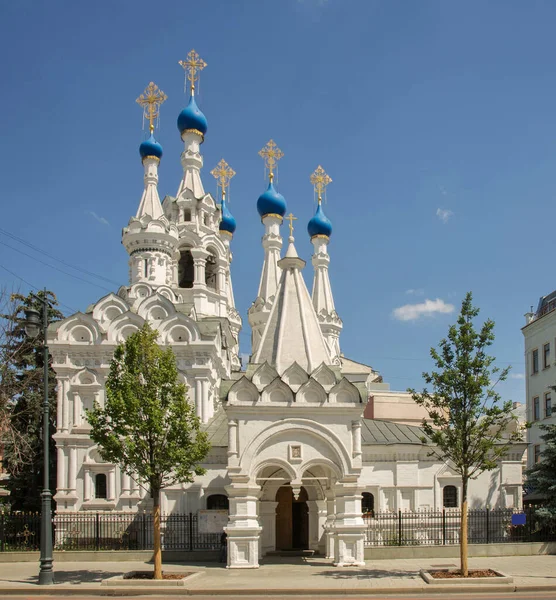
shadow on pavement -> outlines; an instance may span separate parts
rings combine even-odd
[[[326,577],[335,579],[356,580],[363,580],[385,578],[390,578],[405,579],[419,577],[419,570],[386,570],[348,567],[340,570],[328,570],[312,574],[316,576]]]
[[[55,583],[60,584],[100,583],[104,579],[114,576],[124,574],[125,570],[118,572],[99,570],[90,570],[86,569],[67,571],[55,569],[54,575]],[[14,583],[33,583],[38,584],[38,575],[34,575],[27,578],[23,577],[19,579],[3,579],[0,581],[8,581]]]

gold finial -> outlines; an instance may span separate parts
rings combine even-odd
[[[150,132],[153,133],[154,129],[154,122],[159,116],[160,106],[166,101],[167,97],[165,93],[161,90],[152,82],[150,82],[141,95],[135,100],[141,107],[142,105],[144,119],[148,120],[150,124]]]
[[[184,69],[186,78],[191,84],[191,94],[194,95],[195,89],[195,82],[199,79],[200,73],[207,65],[205,61],[201,59],[198,53],[192,49],[187,55],[186,60],[179,61],[179,63],[182,67]]]
[[[274,175],[274,170],[277,165],[277,162],[285,155],[277,146],[275,142],[271,139],[259,152],[259,154],[263,159],[265,164],[265,168],[269,169],[269,178],[272,183]]]
[[[286,218],[286,220],[289,220],[290,237],[293,237],[293,232],[294,228],[293,223],[294,220],[297,220],[297,218],[292,215],[294,214],[290,212],[290,213]]]
[[[310,180],[313,185],[318,198],[318,204],[320,205],[322,201],[322,196],[325,191],[327,186],[333,181],[327,174],[321,166],[319,165],[310,177]]]
[[[215,168],[210,172],[217,181],[217,188],[220,187],[222,191],[222,196],[225,200],[226,191],[229,186],[230,181],[236,174],[235,172],[228,164],[224,159],[221,159]]]

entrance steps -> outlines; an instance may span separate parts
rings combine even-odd
[[[266,555],[268,557],[313,557],[315,554],[315,550],[304,549],[293,549],[291,550],[280,550],[267,552]]]

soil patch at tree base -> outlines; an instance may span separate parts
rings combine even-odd
[[[513,583],[513,578],[493,569],[469,569],[467,577],[462,577],[460,569],[432,569],[430,570],[421,570],[420,575],[425,582],[432,585],[439,584],[488,584],[509,583]]]

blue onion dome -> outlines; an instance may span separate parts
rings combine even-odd
[[[149,156],[153,156],[159,159],[163,156],[163,149],[161,145],[156,141],[153,134],[151,133],[150,138],[142,142],[139,148],[139,152],[142,159],[143,159]]]
[[[284,198],[275,188],[271,180],[267,189],[267,190],[259,196],[257,203],[257,209],[261,217],[270,214],[276,214],[282,217],[285,215],[287,208],[286,202]]]
[[[223,197],[221,206],[222,218],[219,227],[219,231],[227,232],[233,235],[236,229],[236,221],[230,212],[227,206],[224,198]]]
[[[311,238],[315,236],[320,235],[330,237],[332,230],[332,226],[330,221],[325,215],[320,204],[319,204],[316,212],[313,218],[309,221],[307,229],[309,234]]]
[[[208,127],[207,119],[197,106],[194,96],[192,94],[188,106],[182,110],[177,119],[177,124],[180,134],[187,130],[198,130],[203,136],[206,134]]]

